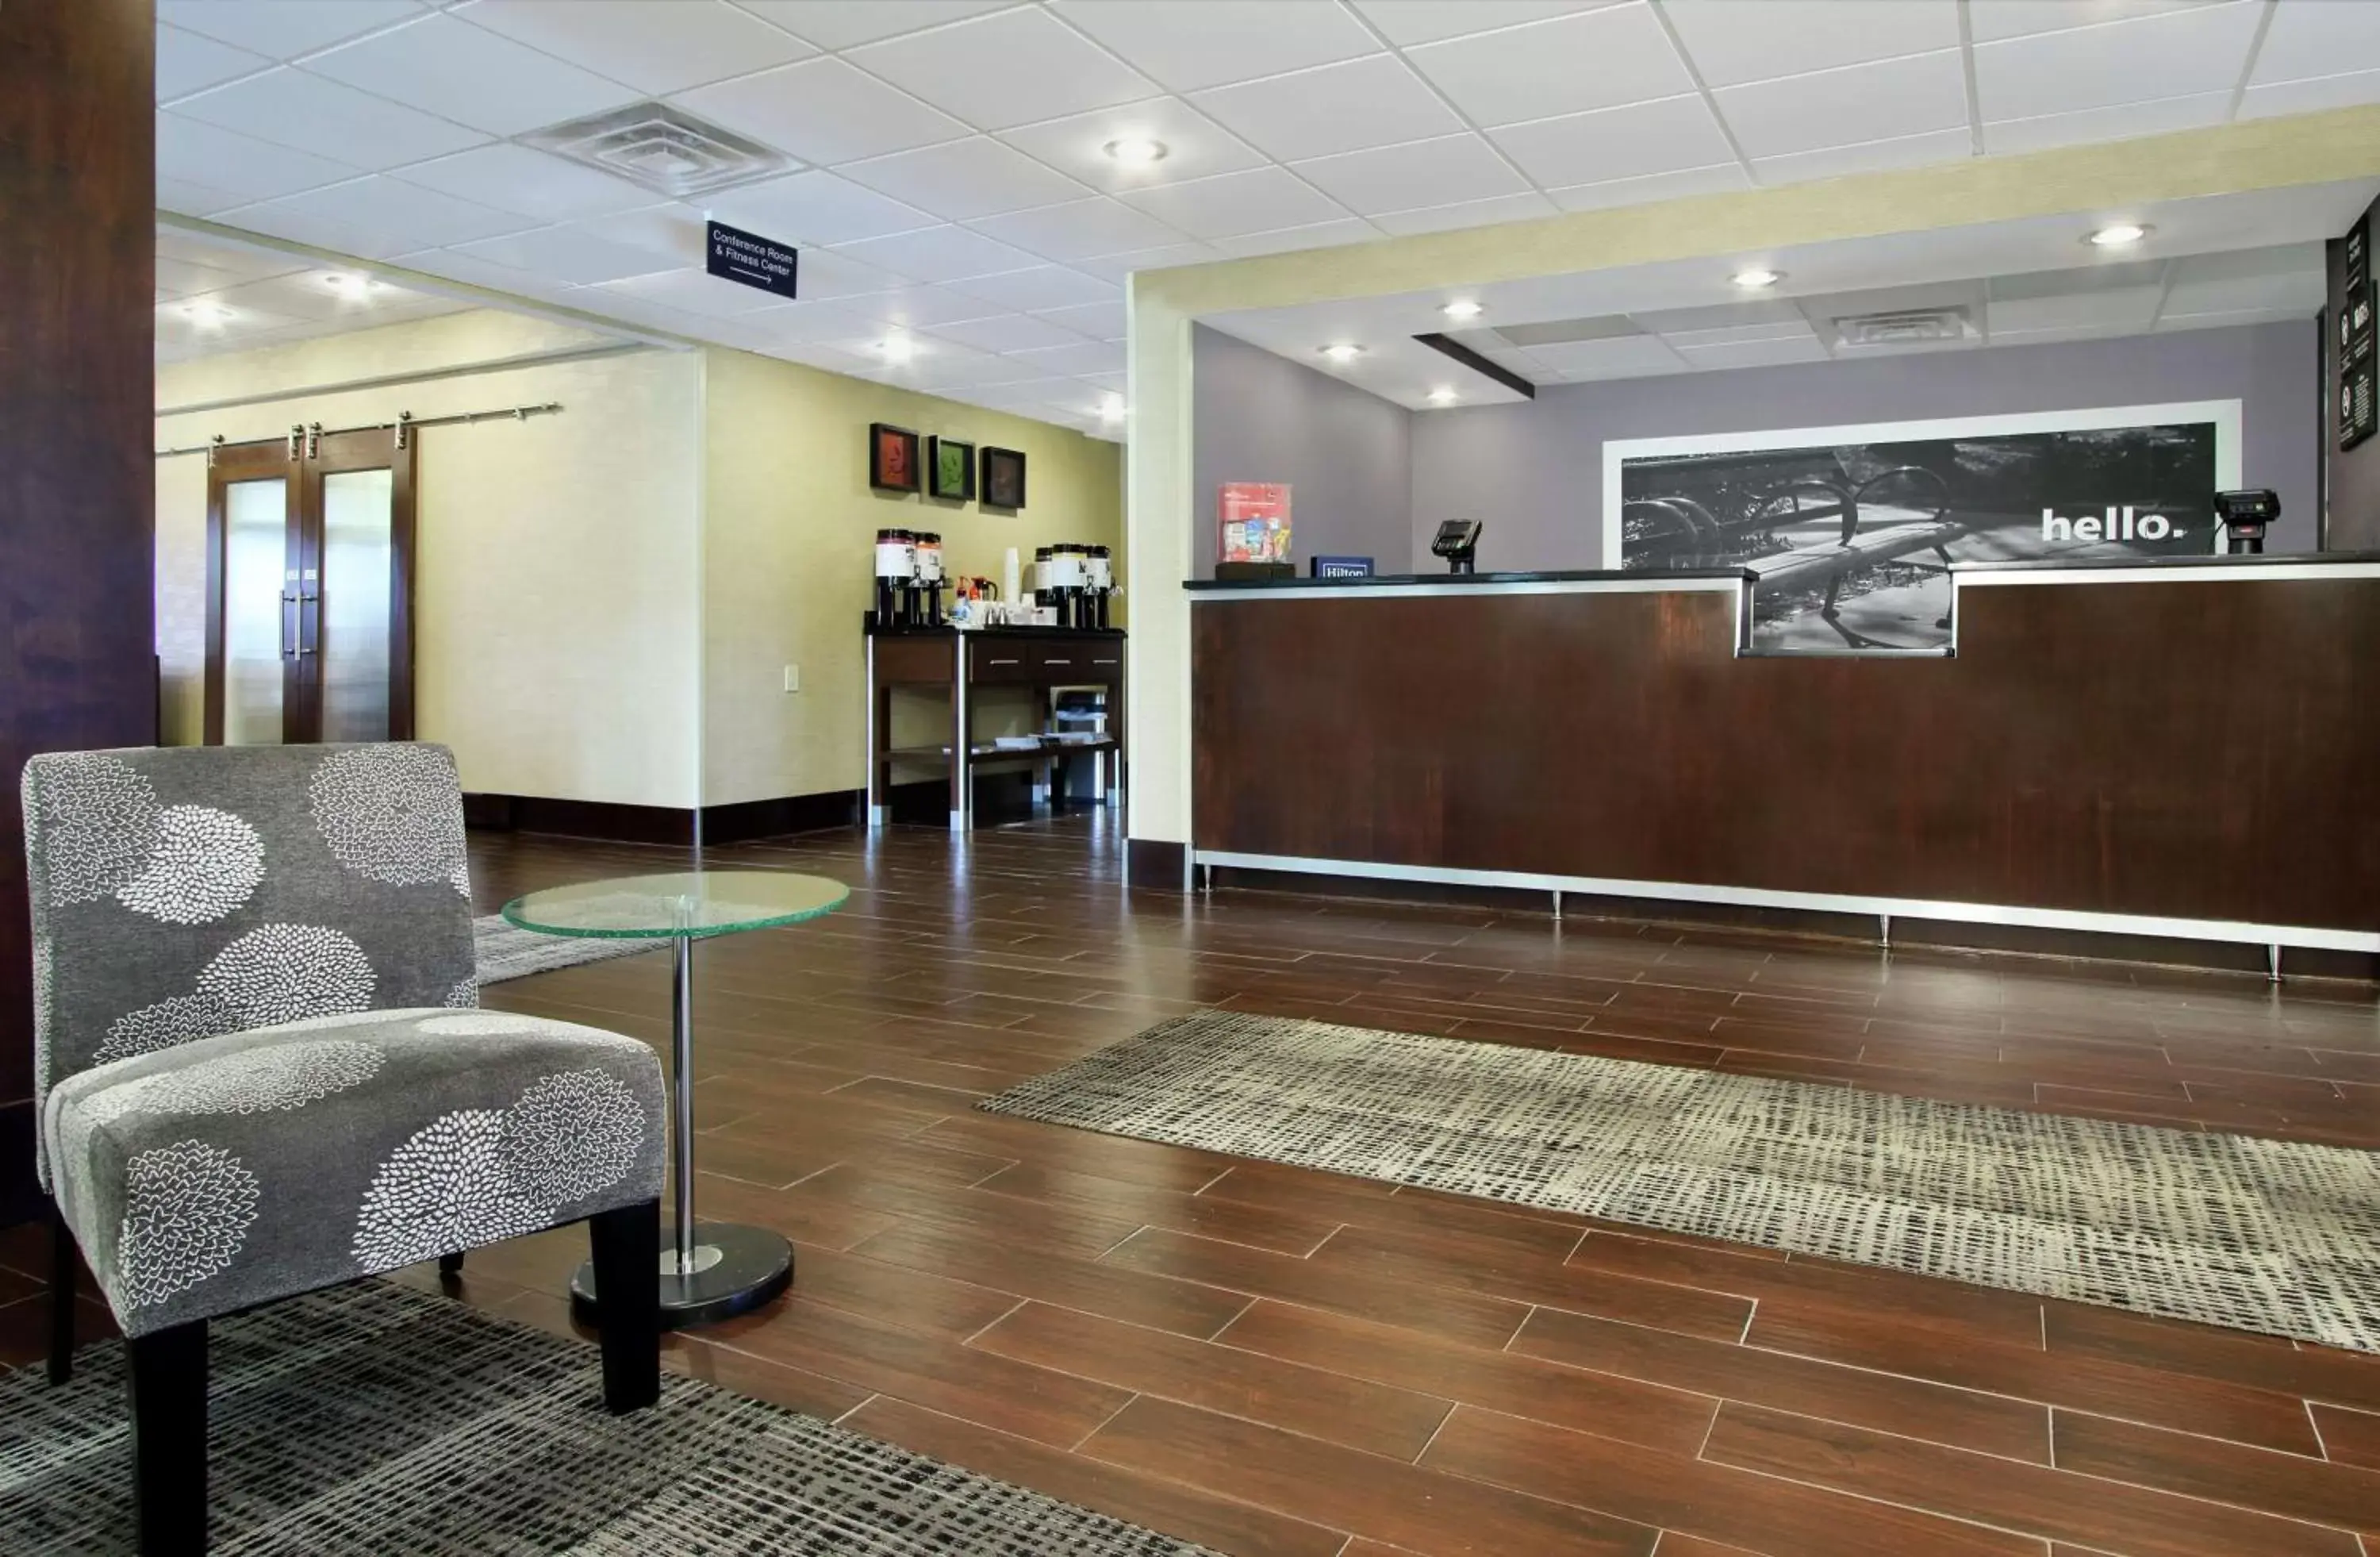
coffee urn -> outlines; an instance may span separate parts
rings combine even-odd
[[[912,626],[938,627],[941,621],[941,594],[946,580],[943,569],[941,537],[937,533],[920,532],[916,535],[916,560],[915,590],[912,600]]]
[[[1110,605],[1113,586],[1111,553],[1109,545],[1096,544],[1087,548],[1085,586],[1083,619],[1079,626],[1105,631],[1110,626]]]
[[[880,630],[896,629],[909,625],[912,597],[915,593],[917,565],[916,537],[906,529],[890,528],[878,530],[875,544],[876,623]]]
[[[1058,625],[1069,628],[1081,626],[1085,593],[1087,548],[1079,543],[1059,542],[1051,548],[1051,568]]]
[[[1034,566],[1034,602],[1037,606],[1056,607],[1054,548],[1050,545],[1036,548]]]

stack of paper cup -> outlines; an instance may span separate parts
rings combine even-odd
[[[1018,550],[1010,546],[1005,553],[1002,599],[1006,602],[1015,602],[1021,599],[1021,567]]]

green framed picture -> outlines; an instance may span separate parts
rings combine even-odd
[[[929,495],[939,499],[966,501],[976,497],[976,446],[969,443],[935,436],[929,438],[928,475]]]

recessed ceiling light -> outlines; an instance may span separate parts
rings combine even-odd
[[[222,324],[232,316],[231,310],[219,302],[204,298],[183,302],[180,309],[185,317],[200,325],[214,326]]]
[[[2088,235],[2087,242],[2094,246],[2105,248],[2128,246],[2141,241],[2151,230],[2146,225],[2134,224],[2113,224],[2095,230]]]
[[[880,347],[881,354],[888,362],[896,365],[908,363],[916,355],[916,344],[908,335],[896,333],[885,338]]]
[[[1103,149],[1105,155],[1122,164],[1135,167],[1148,166],[1164,159],[1170,150],[1163,142],[1145,137],[1126,137],[1106,143]]]
[[[323,286],[341,296],[354,299],[363,299],[382,288],[370,276],[353,273],[331,273],[322,278]]]
[[[1457,299],[1444,304],[1440,310],[1447,319],[1459,322],[1477,318],[1483,311],[1483,305],[1473,299]]]
[[[1430,391],[1427,397],[1431,404],[1442,406],[1455,404],[1459,397],[1457,391],[1451,386],[1439,386]]]
[[[1320,348],[1320,354],[1332,362],[1343,365],[1351,363],[1364,354],[1366,347],[1351,343],[1335,343]]]
[[[1125,402],[1121,395],[1111,393],[1103,396],[1099,408],[1099,414],[1103,423],[1113,423],[1121,421],[1126,414]]]
[[[1772,286],[1783,278],[1783,273],[1765,268],[1750,268],[1735,273],[1730,278],[1733,285],[1743,289],[1758,289]]]

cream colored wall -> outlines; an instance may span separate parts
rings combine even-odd
[[[297,420],[337,427],[554,401],[559,414],[425,429],[419,434],[416,632],[418,735],[453,746],[468,791],[674,807],[694,804],[698,758],[698,508],[702,474],[698,353],[646,350],[579,361],[510,366],[376,388],[330,391],[159,418],[158,447],[277,437]],[[404,374],[434,373],[606,343],[570,327],[493,311],[477,311],[160,367],[161,408]],[[202,663],[205,459],[189,455],[158,460],[159,627],[171,739],[198,739]]]
[[[2062,213],[2122,211],[2127,204],[2380,176],[2380,108],[2365,107],[2131,140],[1592,213],[1134,274],[1130,283],[1131,466],[1126,530],[1134,580],[1129,825],[1134,838],[1183,843],[1191,838],[1189,606],[1181,588],[1201,525],[1192,507],[1189,322],[1201,314],[1487,282]]]
[[[721,804],[861,788],[865,782],[865,657],[860,614],[872,604],[872,537],[879,527],[896,526],[941,533],[949,574],[1000,578],[1005,547],[1018,547],[1028,568],[1035,546],[1062,540],[1117,545],[1121,538],[1121,448],[1064,428],[719,347],[707,352],[705,803]],[[1015,515],[873,491],[867,483],[868,427],[876,421],[1026,453],[1028,504]],[[801,690],[783,692],[783,666],[799,666]]]

